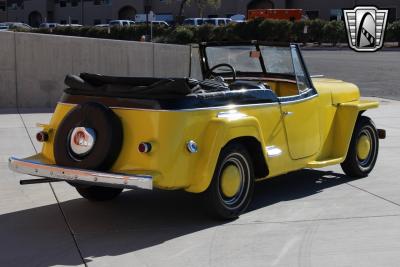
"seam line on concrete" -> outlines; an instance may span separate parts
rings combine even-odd
[[[245,223],[238,223],[228,224],[227,226],[245,225],[256,224],[275,224],[296,223],[308,222],[327,221],[334,221],[343,220],[362,219],[377,218],[396,217],[400,217],[400,214],[390,214],[388,215],[381,215],[363,216],[345,217],[339,218],[341,217],[331,218],[312,219],[285,221],[257,221]]]
[[[369,194],[385,201],[400,207],[400,204],[388,199],[371,192],[367,190],[357,186],[353,185],[349,183],[345,183],[348,185],[359,190]]]
[[[55,199],[57,203],[57,205],[61,213],[72,238],[79,255],[81,259],[83,264],[87,267],[87,263],[86,263],[81,250],[78,244],[76,237],[72,228],[67,219],[66,215],[63,210],[60,202],[55,192],[53,185],[50,183],[48,183]],[[30,135],[24,120],[21,114],[19,113],[20,118],[24,126],[26,132],[35,152],[38,153]]]

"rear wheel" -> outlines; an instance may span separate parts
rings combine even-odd
[[[379,141],[377,129],[371,119],[362,115],[357,121],[356,125],[354,129],[351,141],[345,161],[341,165],[342,168],[346,175],[357,178],[365,177],[371,172],[375,165],[378,155]]]
[[[74,186],[79,194],[83,197],[91,201],[104,201],[111,200],[115,198],[121,193],[123,189],[117,188],[115,188],[96,186],[74,185]]]
[[[241,144],[233,144],[227,146],[222,150],[209,188],[205,191],[204,196],[206,204],[206,209],[214,216],[221,219],[231,219],[236,218],[245,211],[251,201],[254,189],[254,173],[251,158],[247,150]]]

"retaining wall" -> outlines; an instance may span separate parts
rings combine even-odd
[[[137,42],[76,37],[26,33],[0,32],[0,108],[53,108],[59,99],[65,86],[63,82],[66,74],[77,74],[84,72],[120,76],[171,77],[182,77],[189,76],[191,50],[190,46]]]

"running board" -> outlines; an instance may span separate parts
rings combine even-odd
[[[309,168],[320,168],[325,167],[330,165],[334,165],[342,163],[344,160],[344,158],[342,157],[338,158],[330,159],[319,161],[312,161],[308,163],[306,167]]]

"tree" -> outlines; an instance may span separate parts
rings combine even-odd
[[[211,6],[217,8],[220,6],[221,2],[221,0],[182,0],[180,6],[178,18],[181,19],[184,11],[184,9],[187,4],[191,4],[193,2],[198,5],[200,16],[204,15],[203,14],[203,11],[206,6]]]

